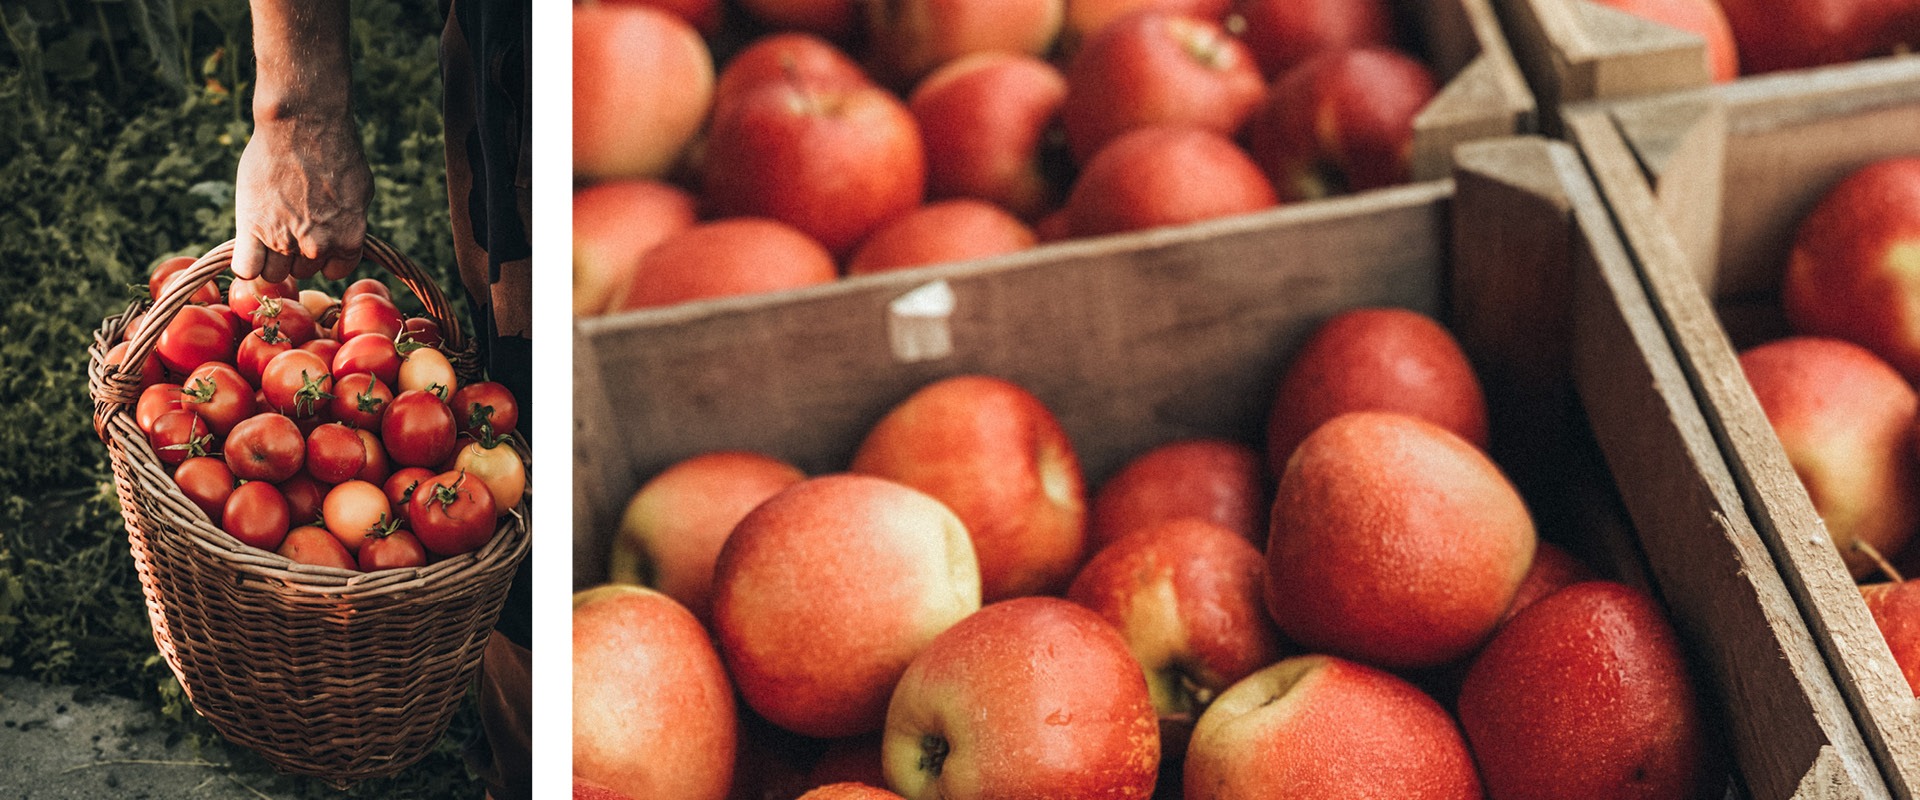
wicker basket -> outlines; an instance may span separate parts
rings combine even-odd
[[[224,737],[253,749],[285,771],[323,778],[338,785],[397,773],[423,757],[441,737],[471,681],[518,565],[529,549],[528,499],[507,516],[491,541],[479,550],[418,568],[365,573],[304,565],[240,543],[218,527],[180,491],[134,420],[139,375],[105,364],[105,352],[139,310],[139,305],[105,320],[95,336],[89,370],[96,428],[106,443],[156,644],[196,708]],[[443,294],[409,259],[369,236],[366,257],[397,275],[443,326],[446,351],[463,381],[477,377],[477,361]],[[229,266],[231,241],[198,260],[147,312],[151,318],[129,347],[124,362],[137,369],[193,290]]]

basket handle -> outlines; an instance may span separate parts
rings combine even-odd
[[[94,394],[96,427],[103,429],[102,421],[117,407],[128,407],[136,402],[141,366],[157,346],[157,339],[196,290],[230,267],[234,241],[230,239],[209,251],[171,281],[168,289],[148,308],[139,333],[131,342],[120,364],[106,366],[104,376]],[[369,234],[365,237],[361,257],[387,270],[421,301],[427,315],[441,325],[445,351],[464,381],[478,375],[478,365],[470,344],[457,321],[452,319],[452,306],[438,285],[414,262],[381,239]]]

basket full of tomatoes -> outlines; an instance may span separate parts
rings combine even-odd
[[[287,771],[344,783],[398,773],[434,747],[463,697],[529,542],[526,446],[518,433],[519,402],[502,385],[481,380],[477,358],[441,290],[407,257],[369,236],[364,252],[415,294],[426,313],[407,319],[379,279],[358,280],[338,298],[285,281],[235,280],[223,298],[213,280],[231,264],[231,241],[200,258],[163,261],[152,278],[153,299],[103,321],[89,354],[96,429],[107,445],[156,644],[199,713],[227,738],[251,748]]]

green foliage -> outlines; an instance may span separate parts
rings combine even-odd
[[[243,99],[251,71],[245,0],[8,0],[0,9],[0,233],[0,434],[0,671],[134,697],[150,703],[174,736],[197,743],[208,760],[231,764],[240,781],[276,797],[342,797],[322,783],[280,776],[253,754],[222,742],[192,710],[154,648],[103,446],[92,433],[86,352],[100,323],[143,294],[148,269],[162,257],[201,253],[233,235],[232,176],[250,128]],[[353,35],[356,111],[377,187],[368,228],[428,268],[464,315],[466,299],[454,275],[441,136],[437,43],[442,19],[435,0],[355,0]],[[349,797],[478,797],[481,791],[458,754],[475,729],[469,702],[436,753],[399,778],[355,786]]]

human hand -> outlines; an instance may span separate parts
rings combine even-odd
[[[366,227],[366,214],[372,191],[372,177],[350,115],[290,116],[259,120],[239,162],[235,180],[236,232],[231,267],[237,277],[278,281],[290,275],[303,279],[320,272],[332,279],[344,278],[358,265]]]

